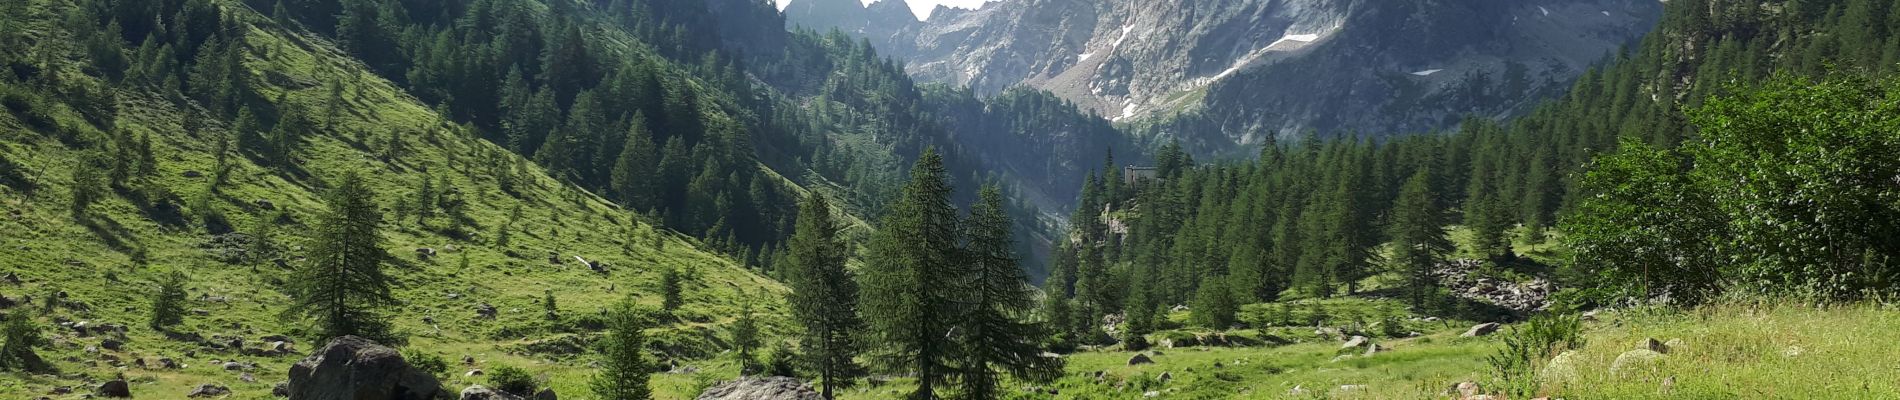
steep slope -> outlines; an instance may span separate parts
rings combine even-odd
[[[289,365],[320,344],[306,341],[306,321],[283,318],[285,268],[300,265],[305,234],[324,206],[318,193],[345,170],[363,173],[386,208],[384,227],[400,304],[386,311],[413,351],[449,359],[474,358],[474,365],[452,367],[451,387],[483,381],[480,376],[463,377],[464,369],[515,365],[545,377],[561,394],[578,395],[593,372],[577,357],[598,331],[597,311],[627,295],[657,307],[659,273],[665,267],[690,271],[680,322],[651,330],[654,350],[723,378],[737,372],[728,363],[706,360],[724,348],[724,329],[743,302],[763,310],[761,315],[784,315],[783,287],[686,236],[670,231],[591,193],[554,179],[544,170],[450,121],[316,37],[302,35],[235,2],[192,2],[190,8],[221,28],[200,45],[235,61],[238,93],[249,92],[251,108],[324,110],[326,102],[341,101],[333,117],[306,125],[289,165],[272,164],[251,146],[221,147],[264,131],[216,110],[221,101],[200,101],[197,89],[182,93],[132,77],[113,78],[103,59],[55,44],[97,42],[86,18],[64,18],[73,1],[35,2],[5,17],[7,25],[0,61],[11,67],[0,83],[7,109],[0,113],[1,220],[0,274],[19,277],[18,283],[0,283],[11,316],[34,315],[42,302],[60,304],[44,319],[93,326],[124,325],[123,336],[47,327],[50,345],[43,354],[60,371],[58,375],[0,375],[0,398],[30,398],[65,386],[87,392],[95,381],[122,373],[140,398],[179,398],[201,382],[227,385],[241,398],[265,398]],[[145,327],[156,278],[175,270],[189,274],[189,317],[166,334]],[[140,161],[122,184],[91,188],[105,193],[100,201],[75,214],[72,198],[89,186],[84,170],[118,171],[119,160],[138,159],[139,148],[149,148],[150,162]],[[420,223],[409,209],[427,180],[443,197],[441,213]],[[662,398],[684,398],[699,374],[659,375],[654,384]],[[290,353],[258,352],[278,333],[296,340]],[[557,299],[560,320],[544,319],[543,296]],[[220,367],[216,361],[238,361],[253,381]],[[27,54],[59,54],[46,63],[25,61]],[[180,369],[157,368],[160,357],[178,361]],[[592,271],[577,258],[605,265],[605,273]],[[124,342],[122,350],[100,345],[106,337]],[[477,317],[478,306],[496,309],[494,318]],[[767,321],[768,330],[784,329],[775,316]],[[248,352],[232,348],[238,338]]]
[[[848,20],[868,13],[849,11],[851,4],[832,4],[824,19],[797,12],[812,0],[798,0],[789,5],[787,17],[795,24],[822,29],[835,27],[867,38],[879,48],[907,61],[907,69],[921,80],[967,85],[986,97],[1018,84],[1047,90],[1116,121],[1162,120],[1186,110],[1207,109],[1213,124],[1230,144],[1253,144],[1268,134],[1287,135],[1309,129],[1326,131],[1413,132],[1448,126],[1447,117],[1461,114],[1508,115],[1562,87],[1591,63],[1647,32],[1661,11],[1656,2],[1632,0],[1530,1],[1471,0],[1418,2],[1323,0],[1203,2],[1158,1],[1106,2],[1023,0],[990,3],[980,10],[943,9],[921,24],[905,20]],[[1164,130],[1152,133],[1201,134]]]

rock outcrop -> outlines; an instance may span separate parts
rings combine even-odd
[[[797,379],[784,377],[748,377],[732,381],[724,382],[707,389],[698,396],[696,400],[823,400],[821,395]]]
[[[411,367],[396,350],[357,336],[343,336],[332,340],[316,352],[292,366],[289,374],[288,397],[293,400],[424,400],[447,399],[449,395],[432,375]]]

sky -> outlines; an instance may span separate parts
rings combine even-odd
[[[929,14],[936,6],[941,5],[960,8],[975,9],[988,2],[997,0],[860,0],[867,5],[879,1],[906,1],[914,13],[918,16],[920,20],[927,18]],[[782,11],[792,0],[776,0],[778,6]]]

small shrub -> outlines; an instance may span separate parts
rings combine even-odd
[[[439,379],[447,377],[449,366],[448,362],[443,358],[435,354],[411,348],[402,349],[402,356],[408,364],[417,369],[426,372]]]
[[[1512,328],[1503,337],[1505,346],[1500,353],[1489,357],[1487,361],[1493,367],[1498,386],[1513,397],[1531,397],[1539,387],[1534,376],[1542,363],[1565,350],[1580,348],[1584,343],[1581,333],[1582,324],[1580,318],[1573,314],[1547,314],[1536,315],[1525,323]]]
[[[533,395],[537,388],[537,382],[527,371],[513,366],[503,365],[487,373],[488,380],[493,389],[524,397]]]

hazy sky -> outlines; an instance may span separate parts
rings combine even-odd
[[[931,11],[938,5],[943,5],[953,7],[975,9],[987,2],[1000,0],[860,0],[867,5],[878,1],[907,1],[914,14],[918,15],[920,19],[926,18]],[[781,9],[785,8],[792,0],[776,0],[778,7]]]

